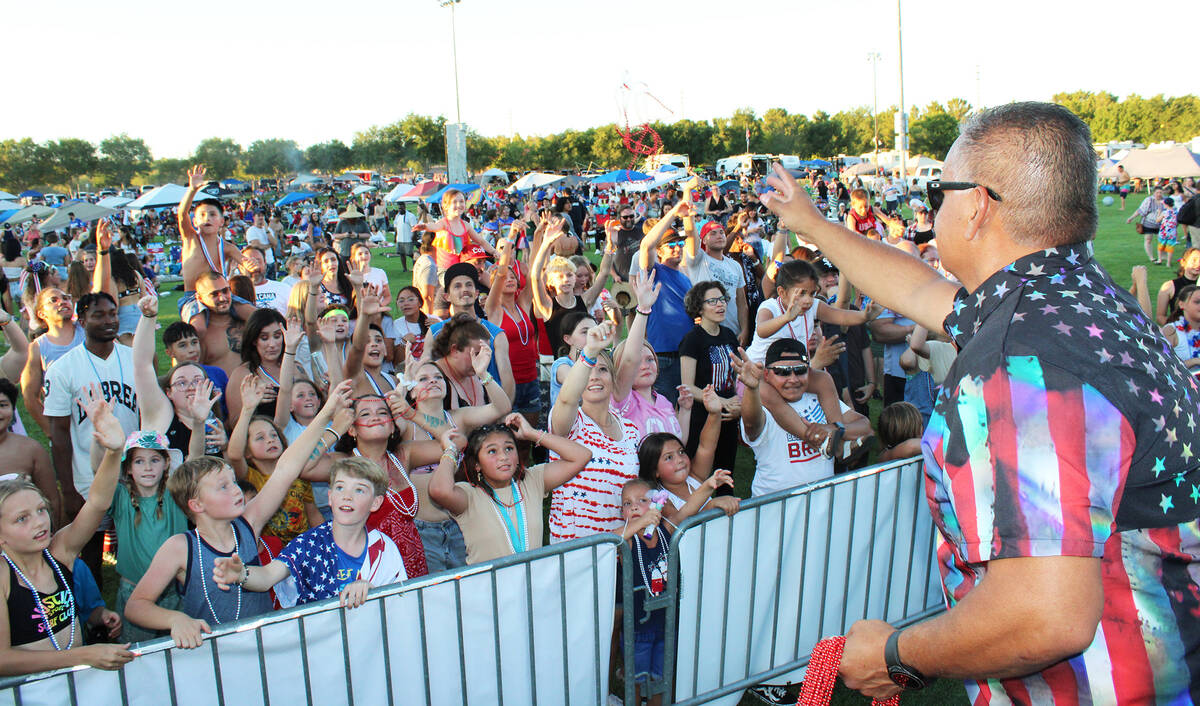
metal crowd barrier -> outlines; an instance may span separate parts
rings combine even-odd
[[[880,465],[743,502],[732,519],[717,510],[706,511],[680,524],[672,539],[667,587],[659,597],[647,599],[647,608],[666,608],[666,642],[663,679],[650,682],[648,692],[668,694],[665,701],[679,706],[715,702],[736,703],[741,692],[758,684],[800,680],[813,645],[823,637],[843,634],[856,619],[879,618],[901,627],[945,610],[937,571],[935,531],[924,496],[922,465],[919,458]],[[625,655],[632,655],[633,616],[625,613]],[[626,681],[634,681],[632,662],[626,659]],[[626,606],[632,592],[626,580]]]
[[[617,535],[607,534],[568,542],[372,591],[364,606],[343,611],[334,599],[217,627],[196,650],[177,650],[168,639],[138,645],[139,657],[117,672],[82,667],[0,680],[0,705],[81,704],[96,706],[111,704],[320,704],[564,704],[595,705],[607,700],[609,652],[614,615],[617,555],[623,545]]]
[[[603,704],[607,701],[618,555],[625,566],[621,588],[624,606],[632,606],[634,591],[644,591],[627,543],[611,533],[560,544],[372,591],[364,607],[342,611],[333,599],[218,627],[197,650],[176,650],[168,639],[138,645],[139,657],[117,672],[78,668],[0,680],[0,706],[144,704],[357,704]],[[882,465],[746,501],[731,519],[715,509],[684,521],[673,535],[666,591],[647,600],[648,608],[666,608],[665,675],[648,683],[647,692],[674,695],[665,700],[682,705],[736,701],[742,691],[759,683],[799,679],[817,639],[845,632],[854,620],[873,617],[903,626],[944,610],[936,569],[934,531],[925,501],[919,458]],[[623,611],[624,703],[634,704],[633,610]]]

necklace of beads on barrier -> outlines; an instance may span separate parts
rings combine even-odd
[[[656,596],[661,592],[661,588],[657,591],[653,588],[651,579],[646,573],[645,565],[643,560],[642,545],[642,541],[636,541],[633,543],[639,568],[645,587],[651,596]],[[660,527],[654,527],[663,552],[669,552],[669,541],[667,537]]]
[[[843,635],[822,640],[814,646],[798,701],[796,706],[829,706],[839,668],[846,639]],[[899,706],[899,694],[884,700],[873,700],[872,704],[878,706]]]
[[[198,529],[193,531],[196,539],[198,563],[201,571],[200,581],[205,602],[216,624],[222,624],[211,603],[207,589],[207,584],[210,579],[204,572],[203,544],[200,537]],[[238,583],[234,589],[236,593],[236,607],[234,621],[240,620],[240,612],[242,596],[242,586]],[[234,545],[233,555],[240,555],[236,526],[233,527]]]
[[[506,505],[492,494],[492,503],[494,511],[505,527],[510,546],[515,554],[526,551],[528,547],[528,531],[522,499],[519,487],[514,478],[510,483],[516,518],[516,526],[514,526]]]
[[[32,593],[39,617],[53,646],[56,651],[68,650],[73,647],[76,630],[76,614],[73,593],[58,565],[51,555],[48,549],[44,549],[43,554],[55,573],[59,582],[65,589],[68,597],[67,608],[67,617],[70,622],[70,635],[68,645],[64,648],[60,646],[53,631],[39,593],[32,582],[5,552],[4,557],[14,572]]]

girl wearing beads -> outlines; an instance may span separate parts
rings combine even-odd
[[[249,375],[253,374],[270,383],[265,389],[261,408],[255,412],[274,417],[276,398],[279,390],[285,347],[285,329],[290,327],[295,331],[301,327],[298,320],[288,321],[274,308],[259,308],[252,314],[244,327],[240,354],[243,362],[231,372],[227,386],[226,402],[230,420],[241,416],[243,401],[240,393],[242,381]]]
[[[0,547],[5,565],[0,572],[0,593],[7,608],[0,612],[0,675],[19,675],[86,664],[100,669],[117,669],[134,658],[127,645],[102,644],[83,646],[82,624],[77,615],[70,567],[97,530],[112,501],[117,486],[124,433],[96,385],[86,389],[80,406],[93,423],[93,439],[104,451],[89,496],[73,522],[52,534],[49,503],[36,485],[26,479],[0,481]]]
[[[418,287],[410,285],[402,288],[395,299],[401,317],[394,319],[395,342],[392,361],[396,371],[403,371],[407,362],[405,358],[406,352],[415,361],[422,357],[427,332],[430,325],[440,320],[425,313],[425,301]]]
[[[538,327],[531,314],[532,295],[520,263],[514,260],[511,239],[501,239],[498,244],[501,255],[496,268],[492,274],[493,290],[484,303],[488,321],[503,328],[508,340],[510,364],[515,385],[512,403],[514,411],[523,415],[531,424],[540,425],[543,407],[539,374],[539,342]]]
[[[554,341],[560,340],[562,318],[571,311],[590,312],[611,273],[612,261],[612,252],[615,248],[613,237],[616,227],[610,229],[609,239],[594,285],[581,296],[575,294],[576,265],[567,258],[549,255],[555,243],[567,237],[563,219],[557,215],[552,221],[531,265],[531,278],[533,282],[542,282],[543,268],[545,272],[544,285],[532,286],[532,301],[535,314],[546,323],[549,340]]]
[[[653,487],[666,491],[667,501],[660,510],[666,520],[677,525],[684,518],[679,513],[703,484],[720,474],[726,479],[730,478],[728,472],[723,470],[713,471],[714,452],[720,436],[723,404],[711,384],[703,390],[703,402],[708,418],[700,433],[696,452],[690,459],[685,450],[685,443],[675,434],[664,432],[651,433],[643,438],[638,448],[639,476]],[[716,507],[731,515],[738,510],[740,501],[731,495],[710,498],[710,490],[696,511],[710,507]],[[726,483],[722,481],[712,485],[712,490]],[[731,478],[727,484],[732,487]]]
[[[611,357],[604,351],[615,336],[615,327],[606,322],[590,330],[586,344],[570,371],[550,415],[550,433],[568,438],[591,450],[592,458],[580,475],[553,491],[549,521],[551,543],[613,531],[621,526],[620,491],[624,483],[637,475],[637,445],[639,434],[637,427],[612,409],[613,382]]]
[[[481,427],[470,434],[460,467],[454,433],[443,438],[443,452],[429,485],[430,496],[454,515],[465,537],[468,565],[538,548],[543,545],[542,502],[544,495],[576,477],[593,456],[589,450],[574,441],[533,429],[522,415],[513,413],[502,424]],[[516,450],[518,440],[544,446],[554,455],[555,460],[525,469]]]
[[[435,248],[434,255],[437,268],[440,272],[461,261],[462,253],[473,244],[483,248],[490,255],[494,257],[496,252],[472,227],[462,216],[468,211],[465,194],[457,189],[449,189],[441,197],[442,219],[432,223],[419,223],[412,229],[414,233],[435,232],[433,243]]]
[[[354,288],[346,262],[331,248],[321,248],[314,254],[317,267],[312,269],[307,280],[309,287],[309,307],[313,314],[330,306],[336,306],[349,310],[354,306]],[[310,315],[310,320],[316,317]]]
[[[617,368],[614,377],[614,407],[618,413],[632,421],[640,431],[640,437],[657,432],[669,433],[687,442],[690,427],[689,422],[693,404],[691,388],[682,385],[678,387],[678,412],[669,399],[657,393],[653,388],[658,375],[658,359],[655,351],[646,338],[649,314],[660,293],[661,284],[656,285],[653,270],[646,276],[633,275],[631,279],[637,298],[637,312],[625,340],[618,344],[614,352]]]
[[[477,427],[497,421],[508,413],[507,397],[495,382],[497,394],[489,404],[445,410],[443,404],[448,388],[441,370],[433,362],[425,361],[413,370],[411,396],[413,407],[408,407],[406,400],[398,394],[388,395],[392,415],[412,421],[403,434],[404,441],[436,440],[446,429],[455,429],[461,434],[468,434]],[[410,478],[419,496],[418,515],[414,521],[422,540],[429,572],[433,573],[464,565],[468,559],[461,529],[446,510],[430,498],[431,474],[437,469],[437,463],[412,468]],[[482,363],[486,375],[486,360],[481,358]]]
[[[226,457],[238,478],[249,480],[259,491],[265,485],[287,448],[287,441],[272,419],[256,414],[255,409],[266,394],[266,384],[256,375],[248,375],[241,380],[241,397],[247,402],[230,436]],[[262,530],[262,534],[277,537],[285,544],[301,533],[324,522],[324,518],[316,506],[310,480],[325,480],[326,476],[318,472],[313,464],[309,464],[288,489],[281,505]]]
[[[552,364],[550,374],[550,406],[553,407],[556,402],[560,389],[587,340],[588,331],[597,325],[596,320],[586,313],[574,311],[567,314],[562,321],[562,341],[558,343],[558,351],[560,355]]]
[[[1161,331],[1164,337],[1171,345],[1175,353],[1190,371],[1200,368],[1200,287],[1192,284],[1182,288],[1177,298],[1181,311],[1180,318],[1164,326]]]
[[[49,426],[43,415],[43,387],[45,371],[52,362],[74,347],[83,343],[85,336],[82,326],[75,322],[73,301],[70,295],[58,288],[46,288],[37,294],[30,324],[32,338],[21,379],[22,394],[29,413],[48,436]],[[33,332],[39,329],[45,331],[39,336]]]
[[[396,379],[382,368],[388,358],[387,343],[379,316],[385,310],[380,291],[368,287],[362,294],[355,329],[352,335],[344,366],[344,375],[355,382],[355,396],[370,394],[382,395],[396,387]]]

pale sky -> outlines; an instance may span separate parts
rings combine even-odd
[[[185,157],[206,137],[231,137],[245,147],[258,138],[295,139],[301,147],[335,138],[350,143],[356,131],[397,120],[410,112],[455,117],[450,11],[435,0],[279,1],[50,0],[5,4],[5,37],[0,42],[6,96],[26,96],[5,106],[0,139],[81,137],[96,142],[120,131],[145,139],[156,157]],[[456,8],[462,120],[482,134],[542,134],[620,121],[619,88],[625,80],[644,87],[667,107],[644,96],[630,103],[631,120],[711,119],[747,106],[760,114],[771,106],[807,114],[872,105],[871,51],[880,53],[878,97],[880,109],[899,103],[896,2],[889,0],[694,0],[687,2],[656,0],[463,0]],[[1200,2],[1181,0],[1142,5],[1121,2],[905,0],[903,7],[905,104],[910,105],[958,97],[988,105],[1076,90],[1176,95],[1197,91],[1187,35],[1170,29],[1197,26]]]

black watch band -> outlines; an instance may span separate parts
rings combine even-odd
[[[845,427],[843,423],[839,422],[834,423],[836,428],[830,438],[829,451],[830,456],[836,458],[840,458],[842,449],[842,444],[845,432]]]
[[[931,682],[920,671],[910,666],[903,664],[900,660],[898,649],[898,641],[901,631],[896,629],[888,638],[885,645],[885,659],[888,675],[894,684],[906,690],[919,690],[924,688]]]

